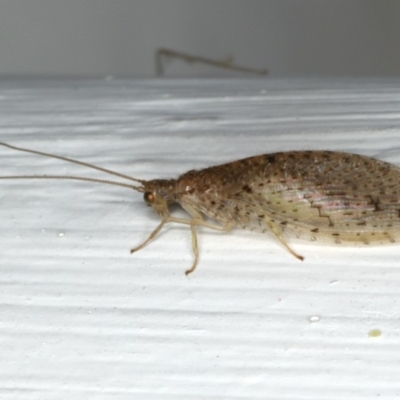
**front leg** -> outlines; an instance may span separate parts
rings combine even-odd
[[[131,254],[145,247],[150,241],[156,237],[166,223],[171,222],[188,225],[190,225],[192,240],[192,247],[195,258],[191,268],[184,272],[187,275],[195,270],[198,263],[199,252],[197,239],[196,226],[203,226],[207,227],[211,229],[225,232],[231,230],[233,226],[229,224],[221,225],[210,223],[204,220],[202,215],[198,212],[190,207],[185,207],[185,210],[189,213],[192,218],[179,218],[171,216],[164,217],[158,226],[155,228],[144,242],[130,250]]]
[[[232,229],[232,225],[227,224],[225,225],[218,225],[206,222],[199,213],[191,219],[178,218],[172,217],[168,217],[168,222],[172,222],[190,225],[192,237],[192,247],[195,258],[191,268],[185,271],[186,276],[191,273],[196,269],[198,262],[199,252],[198,248],[197,235],[195,227],[198,226],[204,226],[215,230],[222,231],[226,232]]]
[[[168,221],[168,219],[163,219],[159,225],[153,230],[149,236],[144,242],[137,246],[131,249],[130,252],[132,254],[134,252],[138,251],[144,247],[160,232],[162,228]]]

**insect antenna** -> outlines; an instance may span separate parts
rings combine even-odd
[[[48,157],[53,158],[87,167],[125,179],[141,183],[142,185],[147,181],[134,178],[130,176],[111,170],[88,163],[66,157],[40,151],[23,148],[14,146],[0,141],[0,145],[15,150]],[[121,183],[120,182],[107,180],[76,176],[62,175],[15,175],[13,176],[0,176],[0,179],[64,179],[86,181],[106,184],[130,188],[143,193],[143,187]]]
[[[121,182],[99,179],[78,176],[60,175],[12,175],[10,176],[0,176],[0,180],[24,179],[40,179],[45,180],[43,179],[66,180],[72,180],[85,181],[105,184],[123,187],[132,189],[140,192],[144,191],[143,187],[127,184]]]
[[[73,163],[90,168],[103,172],[116,176],[129,180],[131,180],[143,184],[147,181],[134,178],[130,176],[114,171],[85,162],[73,159],[66,157],[40,151],[23,148],[15,146],[2,142],[0,142],[0,145],[15,150],[29,153],[57,159]]]

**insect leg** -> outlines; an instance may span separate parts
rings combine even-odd
[[[161,230],[165,224],[169,222],[173,222],[188,225],[190,225],[192,237],[192,245],[193,251],[195,258],[191,268],[184,273],[187,275],[195,270],[198,262],[198,258],[199,254],[198,247],[197,236],[195,228],[197,226],[205,226],[212,229],[222,231],[228,231],[233,227],[230,225],[217,225],[209,223],[203,220],[202,215],[195,212],[192,219],[178,218],[170,216],[163,219],[160,223],[151,233],[145,241],[136,247],[135,247],[130,250],[131,254],[145,247]]]
[[[168,218],[164,219],[163,219],[159,225],[158,225],[144,242],[138,246],[133,248],[130,250],[131,254],[141,249],[147,245],[160,231],[162,228],[169,220]]]
[[[187,275],[193,272],[196,268],[198,261],[199,252],[198,249],[197,235],[195,227],[198,226],[203,226],[207,227],[211,229],[222,231],[229,231],[233,227],[230,225],[217,225],[204,221],[201,214],[195,213],[192,219],[188,219],[172,217],[168,217],[167,220],[169,222],[182,223],[180,224],[190,225],[192,237],[192,247],[195,258],[191,268],[185,271],[186,276]]]
[[[278,230],[274,224],[269,221],[266,220],[265,222],[270,229],[272,233],[276,236],[283,245],[293,256],[302,261],[304,260],[304,257],[298,254],[288,245],[286,241]]]
[[[195,270],[198,262],[198,258],[199,254],[197,240],[197,234],[195,228],[195,224],[192,222],[196,220],[192,220],[190,225],[191,229],[192,239],[192,247],[195,258],[191,268],[185,271],[185,275],[187,275]]]

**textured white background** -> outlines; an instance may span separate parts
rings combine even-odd
[[[400,246],[362,248],[317,246],[306,243],[293,243],[294,248],[306,257],[303,264],[291,256],[270,236],[240,231],[225,234],[199,229],[200,263],[195,273],[186,278],[183,272],[193,262],[188,227],[168,226],[152,244],[132,256],[128,249],[141,242],[160,220],[144,203],[141,194],[126,189],[69,181],[0,181],[0,399],[9,399],[281,399],[400,399]],[[183,172],[260,153],[301,149],[325,149],[355,152],[376,157],[400,165],[400,84],[398,80],[377,81],[353,80],[155,81],[75,81],[0,81],[0,139],[13,144],[77,158],[141,178],[174,177]],[[103,178],[101,173],[63,162],[0,148],[0,174],[76,174]],[[379,329],[383,335],[375,338],[368,336],[372,329]]]

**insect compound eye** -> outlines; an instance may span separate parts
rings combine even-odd
[[[154,202],[155,198],[154,194],[151,192],[146,192],[144,195],[144,199],[146,203],[151,204]]]

